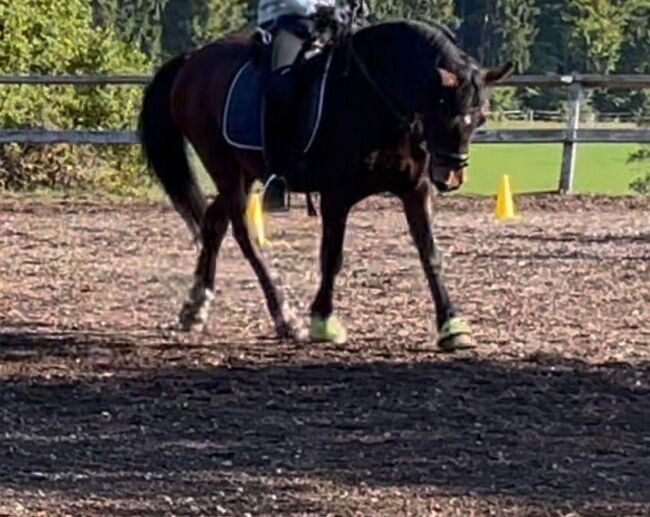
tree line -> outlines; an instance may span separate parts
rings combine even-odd
[[[438,21],[447,25],[456,32],[459,43],[483,65],[489,66],[508,61],[514,62],[518,73],[563,73],[580,72],[603,73],[650,73],[650,0],[368,0],[371,11],[381,19],[403,18]],[[92,0],[95,23],[113,28],[120,39],[134,44],[155,63],[170,56],[244,26],[253,20],[257,0]],[[605,92],[594,95],[593,99],[596,109],[638,111],[647,108],[646,95],[626,92]],[[508,108],[520,106],[542,109],[558,109],[564,100],[557,92],[521,91],[503,100]]]
[[[460,44],[485,67],[509,61],[515,64],[518,73],[650,73],[650,0],[367,0],[371,10],[379,19],[414,19],[437,21],[446,24],[456,32]],[[93,26],[109,32],[118,41],[128,44],[134,53],[143,54],[150,69],[168,58],[253,22],[257,0],[90,0],[90,6]],[[496,108],[560,109],[565,100],[562,92],[526,90],[495,96]],[[591,99],[596,109],[602,111],[650,111],[649,97],[641,92],[595,92]],[[66,23],[66,7],[61,3],[50,0],[13,2],[9,0],[0,0],[8,10],[25,8],[31,4],[33,10],[52,3],[51,24]]]

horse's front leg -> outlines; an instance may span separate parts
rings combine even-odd
[[[322,238],[320,255],[321,271],[321,281],[319,289],[311,308],[311,318],[310,335],[313,340],[340,343],[347,341],[347,334],[344,327],[333,314],[333,294],[335,278],[342,268],[343,258],[343,248],[347,219],[350,207],[329,195],[322,195],[321,200],[322,230]]]
[[[471,346],[471,333],[468,325],[462,318],[458,317],[442,279],[442,269],[441,258],[437,250],[433,234],[431,215],[427,207],[430,191],[430,185],[426,180],[422,180],[415,189],[402,196],[402,200],[410,231],[417,247],[422,265],[429,284],[436,311],[437,324],[439,336],[438,345],[442,350],[452,350]]]

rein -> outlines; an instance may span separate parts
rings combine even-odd
[[[408,127],[409,123],[409,117],[403,114],[403,112],[400,108],[374,79],[371,74],[366,65],[360,57],[354,46],[353,35],[350,35],[348,43],[349,47],[349,51],[355,63],[361,72],[364,78],[379,96],[393,116],[399,121],[401,126]]]

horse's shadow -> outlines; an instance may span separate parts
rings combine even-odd
[[[424,487],[455,494],[503,495],[532,502],[583,504],[650,504],[650,391],[647,384],[650,365],[609,364],[597,367],[545,357],[528,363],[442,358],[433,362],[412,363],[322,364],[256,366],[250,363],[212,368],[152,370],[102,379],[62,381],[33,378],[1,381],[0,486],[16,489],[56,490],[73,494],[148,495],[158,482],[174,480],[174,491],[189,497],[214,492],[221,478],[244,475],[251,483],[264,477],[303,476],[371,486]]]

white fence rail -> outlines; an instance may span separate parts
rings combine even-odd
[[[494,144],[512,144],[555,143],[563,145],[563,156],[558,191],[563,192],[572,192],[575,174],[575,160],[578,143],[650,143],[650,129],[639,128],[621,129],[580,129],[580,114],[585,88],[650,89],[650,75],[609,75],[576,74],[572,75],[523,75],[510,78],[501,86],[532,87],[540,88],[557,87],[569,88],[568,117],[559,112],[549,112],[537,111],[530,113],[511,111],[502,114],[506,120],[529,120],[566,121],[566,129],[490,129],[478,131],[474,139],[475,143]],[[0,129],[0,143],[45,144],[67,143],[81,145],[134,145],[139,142],[135,131],[115,131],[16,129]],[[77,76],[0,76],[0,85],[61,85],[82,86],[145,85],[150,81],[150,76],[107,76],[99,75]],[[613,114],[606,114],[610,120],[621,121]]]

